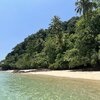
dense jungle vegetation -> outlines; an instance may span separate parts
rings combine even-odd
[[[77,6],[76,7],[75,11],[81,15],[78,17],[72,17],[70,20],[62,22],[58,16],[54,16],[54,17],[49,25],[48,29],[40,29],[37,33],[33,34],[25,39],[22,43],[18,44],[17,46],[13,48],[12,52],[8,54],[4,60],[0,62],[0,66],[4,69],[39,69],[37,68],[62,69],[81,68],[85,67],[85,68],[89,67],[94,68],[100,67],[100,20],[100,0],[77,0],[75,4]]]

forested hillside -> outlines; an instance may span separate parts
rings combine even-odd
[[[76,2],[76,12],[82,14],[80,17],[72,17],[70,20],[62,22],[59,17],[55,16],[54,17],[51,22],[48,28],[49,29],[40,29],[37,33],[33,34],[25,39],[22,43],[18,44],[17,46],[13,48],[12,52],[7,55],[5,59],[6,60],[1,61],[1,66],[5,69],[28,69],[32,68],[32,69],[36,68],[36,69],[40,68],[59,69],[65,69],[89,67],[93,68],[94,67],[99,67],[100,61],[100,12],[99,3],[93,2],[84,2],[90,5],[86,6],[82,6],[84,0],[81,0]],[[88,1],[90,0],[85,0]],[[80,5],[81,3],[81,7]]]

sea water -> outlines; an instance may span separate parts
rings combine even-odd
[[[49,76],[37,75],[30,75],[16,74],[4,72],[0,72],[0,100],[100,100],[100,81],[86,80],[80,79],[62,78]]]

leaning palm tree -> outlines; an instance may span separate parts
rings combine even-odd
[[[79,0],[81,1],[77,0],[78,1],[74,4],[78,7],[74,10],[81,15],[82,13],[84,16],[85,12],[85,0]]]
[[[75,11],[81,15],[82,13],[85,18],[87,16],[88,17],[89,12],[92,12],[94,8],[95,9],[97,7],[96,3],[91,1],[92,0],[76,0],[78,1],[74,4],[77,6],[75,10]]]

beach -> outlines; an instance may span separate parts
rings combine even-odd
[[[59,76],[61,77],[50,76],[46,74],[47,75],[42,75],[37,72],[34,72],[38,74],[34,74],[36,75],[32,74],[26,72],[26,73],[19,74],[21,73],[14,73],[3,71],[1,71],[0,74],[0,96],[1,100],[100,100],[100,81],[98,80],[89,80],[83,79],[67,78],[65,75],[65,78],[60,75]],[[54,71],[49,72],[49,70],[47,73],[53,73]],[[56,74],[57,76],[58,72],[58,70]],[[43,73],[46,73],[45,70]],[[61,73],[62,75],[62,72]]]
[[[21,73],[21,74],[25,74],[28,75],[26,74],[39,75],[46,75],[60,77],[72,78],[83,79],[96,80],[100,80],[100,71],[76,71],[66,70],[52,71],[40,71],[32,72],[28,70],[22,70],[26,72],[25,73]],[[11,70],[11,72],[12,72],[12,71]]]

